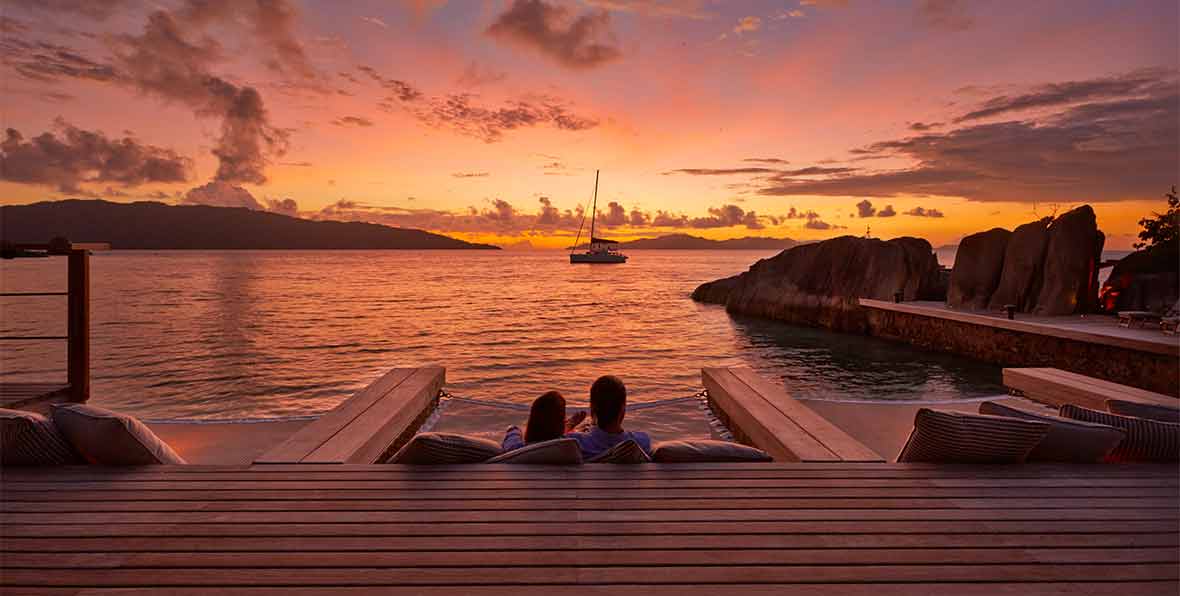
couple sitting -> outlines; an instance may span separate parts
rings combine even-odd
[[[584,458],[590,459],[629,439],[634,440],[647,454],[651,456],[651,442],[647,433],[626,431],[622,427],[626,406],[626,390],[622,380],[610,375],[601,377],[594,382],[590,391],[590,408],[594,423],[589,430],[580,432],[573,431],[587,416],[583,410],[567,419],[565,413],[565,400],[560,393],[553,391],[545,393],[533,402],[524,433],[517,426],[509,427],[502,444],[502,450],[509,451],[530,444],[565,437],[576,440]]]

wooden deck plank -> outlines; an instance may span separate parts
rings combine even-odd
[[[402,480],[386,480],[232,481],[193,481],[180,483],[173,481],[82,481],[65,485],[49,482],[6,482],[2,492],[49,491],[67,488],[75,491],[132,490],[182,491],[197,490],[265,490],[278,491],[345,490],[436,491],[454,489],[499,491],[509,490],[574,489],[580,490],[601,489],[607,490],[616,489],[621,485],[613,480],[552,480],[543,478],[524,480],[473,480],[468,481]],[[725,481],[725,488],[808,488],[812,489],[894,487],[919,488],[989,487],[1038,488],[1089,487],[1175,487],[1180,485],[1180,479],[1159,477],[1139,478],[1002,478],[998,479],[959,477],[942,478],[864,478],[738,479]],[[643,489],[716,488],[720,482],[710,479],[638,479],[627,482],[628,490]]]
[[[369,552],[426,550],[468,552],[511,550],[640,550],[667,549],[674,545],[680,549],[873,549],[906,548],[958,549],[969,548],[1121,548],[1178,547],[1180,536],[1168,533],[1137,534],[1133,533],[1021,534],[988,533],[984,534],[791,534],[692,534],[676,535],[673,542],[663,535],[620,535],[470,536],[460,541],[447,537],[418,536],[404,537],[384,537],[378,542],[367,536],[349,537],[320,537],[313,541],[300,537],[277,536],[257,537],[195,537],[173,536],[134,537],[7,537],[0,547],[0,552],[242,552],[362,551]]]
[[[997,467],[960,467],[937,471],[880,470],[854,474],[825,470],[763,470],[716,472],[644,470],[650,466],[626,466],[602,473],[575,466],[565,467],[541,474],[508,470],[510,465],[487,466],[476,475],[480,480],[505,482],[537,480],[538,476],[551,481],[638,481],[679,481],[683,480],[739,482],[748,480],[771,481],[840,480],[852,478],[880,480],[929,480],[967,478],[983,480],[1077,478],[1077,474],[1032,470],[1007,470]],[[20,487],[30,483],[66,486],[81,482],[100,483],[153,482],[161,483],[188,482],[246,481],[266,484],[290,482],[401,481],[436,482],[443,485],[462,483],[473,476],[466,474],[454,474],[401,467],[383,466],[367,472],[348,472],[268,473],[249,470],[236,473],[229,471],[197,475],[132,469],[127,471],[86,470],[57,475],[41,473],[4,472],[5,485]],[[1123,466],[1102,465],[1084,477],[1091,479],[1121,479],[1172,478],[1177,476],[1175,470],[1161,467],[1136,470],[1122,470]]]
[[[92,552],[80,553],[5,553],[5,567],[12,568],[67,570],[137,568],[171,568],[175,569],[208,568],[394,568],[449,567],[470,568],[543,566],[548,567],[604,566],[791,565],[907,565],[1087,564],[1180,563],[1176,549],[1164,547],[1136,548],[990,548],[790,549],[604,550],[541,550],[485,551],[423,550],[383,552],[323,551],[311,552],[261,551],[246,553],[161,553],[157,552],[131,553]]]
[[[360,500],[235,500],[231,499],[179,500],[63,501],[45,500],[0,502],[0,513],[125,512],[260,511],[497,511],[649,510],[807,509],[812,508],[835,509],[901,509],[924,508],[1007,510],[1012,508],[1033,509],[1089,509],[1093,508],[1170,509],[1176,502],[1168,497],[1093,497],[1047,498],[1043,497],[943,498],[916,497],[806,498],[793,497],[767,498],[750,497],[673,499],[654,496],[642,498],[480,499],[395,498]]]
[[[928,582],[817,584],[795,583],[727,583],[723,587],[725,593],[752,596],[828,596],[835,594],[846,596],[908,596],[919,593],[977,596],[1031,595],[1040,596],[1123,596],[1156,595],[1175,596],[1175,583],[1168,581],[1136,581],[1132,582],[1085,583],[1071,582],[994,582],[977,584]],[[653,596],[714,596],[720,589],[714,584],[693,586],[689,585],[614,584],[607,586],[585,585],[578,586],[579,594],[606,595],[624,593],[641,593]],[[459,594],[465,596],[498,596],[507,592],[518,596],[552,596],[555,587],[510,584],[491,586],[431,587],[430,594]],[[293,587],[235,587],[234,592],[243,596],[303,596],[324,593],[323,587],[305,588]],[[79,589],[73,588],[61,588],[40,592],[48,596],[73,595],[89,596],[115,594],[130,596],[156,593],[150,588]],[[393,596],[421,595],[421,587],[381,586],[381,593]],[[372,587],[333,586],[330,593],[345,596],[372,593]],[[209,592],[207,587],[176,587],[168,591],[175,596],[204,596]]]
[[[82,466],[55,468],[9,468],[2,473],[6,482],[49,482],[70,483],[84,480],[101,481],[205,481],[230,479],[268,481],[314,480],[383,480],[406,479],[449,481],[464,481],[472,477],[501,480],[545,478],[553,479],[711,479],[896,478],[941,478],[960,477],[983,478],[1153,478],[1177,476],[1175,466],[1170,464],[1133,463],[1129,464],[1081,464],[1072,466],[1033,464],[1015,466],[993,465],[947,465],[929,467],[912,464],[889,464],[854,470],[796,465],[788,467],[759,464],[753,468],[717,469],[690,469],[663,464],[648,466],[596,464],[592,465],[533,468],[506,464],[480,464],[473,466],[414,466],[391,464],[361,467],[342,465],[337,469],[319,467],[311,464],[304,470],[264,466],[245,468],[218,468],[195,473],[182,469],[188,466],[143,466],[120,468],[101,468]]]
[[[583,535],[601,533],[601,522],[524,523],[475,522],[471,523],[429,523],[279,524],[130,524],[116,525],[97,523],[68,525],[10,524],[5,527],[6,537],[136,537],[175,535],[192,536],[300,536],[309,537],[332,536],[468,536],[491,535],[533,536],[558,534]],[[929,534],[1028,533],[1180,533],[1180,525],[1173,520],[1059,521],[1001,519],[994,521],[966,520],[940,521],[923,520],[787,521],[744,521],[738,522],[706,521],[635,522],[611,526],[615,535],[653,535],[754,533],[761,534],[870,534],[893,533]]]
[[[945,581],[956,582],[1067,581],[1175,581],[1180,578],[1180,568],[1170,563],[1096,564],[908,565],[885,565],[811,566],[805,565],[727,566],[494,567],[481,568],[477,574],[462,568],[419,567],[412,570],[355,567],[335,569],[308,568],[194,569],[189,568],[119,569],[92,569],[47,573],[39,569],[6,569],[4,580],[12,584],[33,583],[52,586],[76,586],[81,582],[93,586],[281,586],[285,585],[356,586],[404,585],[409,586],[454,585],[484,585],[496,583],[606,585],[626,583],[661,584],[723,584],[739,577],[744,581],[758,583],[825,582],[829,583]]]
[[[258,458],[255,463],[299,463],[310,453],[320,447],[407,379],[416,370],[409,368],[399,368],[390,370],[377,380],[317,419],[314,424],[309,424],[303,427],[286,440]]]
[[[605,510],[501,510],[494,513],[496,523],[601,522],[743,521],[850,520],[988,520],[997,518],[996,512],[987,509],[925,508],[882,509],[878,508],[843,509],[832,508],[718,509],[648,509],[630,510],[613,507]],[[427,510],[395,511],[377,510],[373,511],[263,511],[107,512],[102,516],[103,522],[118,524],[158,524],[171,523],[177,525],[219,523],[282,524],[301,523],[465,523],[487,521],[490,512],[482,510]],[[1009,508],[1003,513],[1004,520],[1180,520],[1180,510],[1168,508],[1145,509],[1125,508]],[[82,524],[94,520],[90,512],[67,512],[45,513],[0,513],[0,523],[63,525]]]

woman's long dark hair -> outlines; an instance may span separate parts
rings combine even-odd
[[[554,390],[545,393],[536,399],[532,404],[524,436],[525,443],[532,443],[559,438],[565,434],[565,401],[562,395]]]

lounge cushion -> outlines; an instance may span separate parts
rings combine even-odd
[[[1049,414],[1042,414],[987,400],[980,405],[979,410],[981,414],[1001,416],[1044,422],[1050,425],[1047,434],[1028,455],[1027,461],[1090,463],[1102,462],[1119,444],[1126,434],[1123,430],[1110,426],[1080,421]]]
[[[1164,461],[1168,462],[1180,460],[1180,424],[1171,423],[1098,411],[1071,404],[1066,404],[1060,407],[1061,415],[1068,418],[1112,426],[1124,430],[1127,434],[1120,444],[1108,457],[1108,461]]]
[[[678,440],[658,443],[655,447],[652,458],[656,462],[667,463],[746,462],[766,462],[773,461],[772,457],[763,450],[733,442],[714,440]]]
[[[84,463],[56,428],[50,419],[41,414],[22,410],[0,409],[0,465],[11,466],[49,466]]]
[[[604,463],[631,464],[648,463],[653,460],[634,439],[628,439],[613,446],[609,449],[588,460],[587,463]]]
[[[72,446],[87,462],[100,465],[114,465],[185,464],[185,460],[141,422],[133,417],[102,408],[85,404],[54,405],[52,412],[52,420],[60,432]]]
[[[1108,399],[1105,403],[1106,409],[1110,412],[1115,414],[1172,423],[1180,423],[1180,407],[1175,407],[1124,400]]]
[[[494,457],[500,452],[500,445],[490,440],[460,434],[437,432],[418,433],[386,462],[388,463],[423,465],[479,463]]]
[[[898,462],[960,463],[984,464],[1022,463],[1047,433],[1050,425],[1046,423],[1013,418],[920,408],[915,417],[914,428],[897,458]]]
[[[560,438],[531,444],[509,451],[490,459],[485,463],[539,464],[556,465],[578,465],[582,463],[582,455],[576,440],[568,438]]]

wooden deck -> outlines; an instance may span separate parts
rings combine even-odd
[[[391,465],[274,464],[245,467],[159,466],[136,468],[4,469],[0,500],[0,580],[4,592],[82,594],[160,590],[203,595],[218,587],[233,592],[283,595],[382,588],[391,593],[551,594],[568,585],[582,592],[664,594],[778,593],[887,595],[912,594],[1177,594],[1180,577],[1180,490],[1175,466],[1128,465],[967,467],[920,464],[778,463],[552,467],[484,465],[419,468]]]
[[[1101,411],[1106,411],[1105,400],[1116,399],[1173,407],[1180,407],[1180,398],[1148,391],[1054,368],[1003,368],[1002,375],[1004,385],[1033,400],[1056,407],[1069,403]]]
[[[38,409],[46,404],[56,401],[64,401],[69,399],[70,385],[63,383],[0,383],[0,408],[15,409]]]

